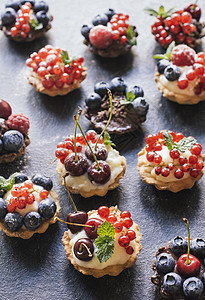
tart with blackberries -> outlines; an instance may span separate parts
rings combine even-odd
[[[132,85],[128,86],[122,77],[116,77],[111,80],[110,84],[104,81],[96,83],[94,87],[94,92],[89,95],[85,101],[85,115],[90,121],[93,126],[97,129],[103,130],[108,121],[111,109],[110,104],[109,97],[107,91],[108,87],[111,90],[113,99],[112,102],[113,109],[112,114],[112,118],[106,130],[110,133],[114,133],[121,134],[137,130],[140,126],[146,119],[146,117],[149,107],[149,105],[144,97],[144,91],[140,86],[136,85]]]
[[[99,14],[94,17],[92,21],[92,25],[83,25],[81,29],[81,33],[84,37],[84,43],[92,53],[104,57],[108,57],[112,58],[120,56],[125,54],[129,52],[132,46],[136,45],[136,38],[138,34],[135,26],[130,25],[129,17],[130,16],[122,13],[116,13],[113,9],[109,9],[105,14]]]
[[[15,41],[20,42],[30,42],[38,38],[40,38],[51,28],[51,24],[53,17],[49,12],[49,8],[48,4],[44,1],[40,1],[30,0],[27,1],[23,0],[17,1],[9,1],[6,5],[5,12],[1,13],[0,25],[0,29],[4,32],[5,36]]]
[[[176,102],[180,104],[196,104],[201,101],[205,99],[205,53],[203,52],[196,53],[194,50],[186,45],[179,45],[175,46],[174,41],[169,47],[165,55],[155,55],[153,58],[160,59],[157,64],[157,68],[155,72],[154,78],[157,84],[158,89],[162,92],[165,97],[170,100]]]
[[[59,48],[56,48],[50,45],[46,45],[37,52],[32,53],[26,61],[27,66],[30,68],[30,72],[27,77],[29,83],[34,86],[37,91],[41,93],[46,94],[50,96],[65,95],[74,90],[80,87],[80,83],[85,79],[87,74],[86,69],[83,65],[84,59],[83,57],[71,57],[66,50],[63,50]]]
[[[184,189],[188,189],[192,188],[196,181],[197,181],[203,176],[204,156],[201,154],[202,148],[201,144],[194,138],[192,136],[186,137],[181,133],[176,133],[172,131],[163,130],[156,134],[148,135],[145,140],[146,146],[138,153],[138,170],[144,182],[155,185],[156,188],[160,190],[168,190],[173,192],[177,192]]]
[[[29,120],[26,116],[21,113],[16,113],[12,114],[12,109],[8,102],[4,100],[0,99],[0,163],[8,163],[14,161],[17,157],[22,156],[25,152],[27,147],[30,143],[30,139],[28,135],[29,126],[30,126]]]
[[[44,233],[51,224],[55,223],[60,209],[60,204],[56,193],[52,190],[53,184],[52,180],[48,177],[37,174],[30,179],[24,174],[20,173],[16,173],[7,179],[1,176],[0,185],[0,191],[1,195],[0,202],[0,229],[4,231],[5,234],[11,237],[18,237],[24,239],[28,239],[36,233]]]
[[[205,240],[201,238],[190,239],[188,220],[184,218],[183,220],[187,223],[188,231],[188,238],[177,236],[168,242],[166,246],[159,248],[156,254],[156,258],[151,266],[154,273],[151,278],[152,283],[159,287],[162,298],[179,300],[192,299],[204,299],[205,295],[205,291],[204,287],[205,283]]]

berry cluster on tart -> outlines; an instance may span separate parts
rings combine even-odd
[[[196,53],[194,50],[186,45],[177,45],[176,47],[174,43],[169,46],[165,55],[156,54],[153,58],[160,59],[157,64],[157,68],[155,72],[154,78],[157,84],[158,89],[162,92],[165,97],[172,101],[176,102],[180,104],[196,104],[201,101],[205,99],[205,53],[203,52]]]
[[[125,54],[129,52],[132,46],[136,45],[136,38],[138,34],[135,26],[130,25],[129,20],[129,15],[121,13],[116,13],[113,9],[109,9],[105,14],[98,14],[93,18],[91,26],[83,25],[81,29],[81,33],[84,37],[84,44],[87,45],[89,50],[93,53],[103,57],[109,57],[111,58],[120,56]]]
[[[86,78],[87,74],[86,69],[83,65],[84,59],[83,57],[71,57],[66,50],[63,50],[59,48],[56,48],[50,45],[46,45],[37,52],[32,53],[26,61],[27,66],[31,69],[27,77],[29,83],[35,87],[38,92],[49,95],[50,96],[65,95],[74,90],[80,87],[80,83]]]
[[[85,101],[86,106],[85,109],[85,115],[90,121],[93,126],[97,129],[102,130],[106,124],[107,124],[110,112],[110,106],[109,97],[107,93],[108,88],[111,90],[113,99],[112,102],[113,107],[112,118],[106,130],[110,133],[114,133],[121,134],[133,131],[139,128],[140,124],[146,120],[146,115],[149,109],[149,105],[144,97],[144,92],[142,88],[136,85],[128,86],[122,77],[116,77],[112,79],[110,83],[104,82],[104,81],[96,83],[94,87],[94,93],[89,94],[89,95]]]
[[[195,3],[189,5],[182,10],[170,9],[166,12],[163,5],[160,6],[159,11],[148,8],[144,10],[153,17],[154,15],[157,19],[151,26],[152,33],[155,37],[155,39],[162,47],[167,48],[174,40],[176,44],[186,44],[191,47],[194,48],[202,43],[201,38],[205,36],[205,31],[204,29],[205,25],[204,21],[203,23],[199,22],[201,15],[201,8]]]
[[[138,170],[144,182],[155,185],[156,188],[160,190],[169,190],[173,192],[177,192],[184,189],[189,189],[193,187],[194,183],[200,179],[203,175],[204,157],[201,153],[203,147],[196,140],[196,139],[190,136],[186,138],[182,133],[176,133],[172,131],[163,130],[156,134],[148,135],[145,140],[146,146],[138,154]]]
[[[43,36],[45,32],[46,32],[51,28],[51,24],[53,17],[49,12],[49,7],[46,1],[42,1],[29,0],[27,1],[23,0],[17,1],[11,1],[6,4],[5,12],[1,14],[0,29],[4,32],[5,36],[15,41],[20,42],[30,42],[34,40]]]
[[[48,177],[37,174],[30,179],[25,174],[19,173],[15,173],[7,179],[1,176],[0,187],[1,196],[0,201],[0,229],[4,231],[7,236],[14,237],[18,237],[24,239],[29,239],[35,233],[44,233],[51,224],[55,223],[60,209],[60,204],[57,197],[57,194],[52,190],[53,184],[52,180]]]
[[[28,135],[29,125],[30,127],[29,119],[21,113],[12,114],[12,109],[8,102],[4,100],[0,99],[0,163],[6,163],[11,162],[17,158],[25,153],[26,148],[30,143],[30,139]]]

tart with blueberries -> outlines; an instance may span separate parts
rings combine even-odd
[[[132,221],[130,211],[124,211],[120,212],[117,206],[109,208],[105,206],[102,206],[95,210],[87,212],[78,211],[67,215],[68,230],[64,234],[62,240],[65,250],[68,259],[75,268],[77,270],[85,275],[91,275],[97,278],[101,277],[105,275],[116,276],[121,273],[125,269],[131,267],[135,262],[142,247],[140,243],[141,235],[138,225]],[[76,223],[81,226],[75,226]]]
[[[80,83],[85,79],[87,74],[86,69],[83,65],[84,60],[83,57],[71,57],[66,50],[63,50],[59,48],[56,48],[50,45],[46,45],[37,52],[32,53],[26,61],[27,66],[30,68],[30,72],[27,77],[29,83],[34,86],[37,91],[41,93],[46,94],[50,96],[65,95],[74,90],[80,87]]]
[[[155,185],[156,188],[160,190],[169,190],[173,192],[177,192],[184,189],[188,189],[192,188],[196,181],[197,181],[203,176],[204,156],[201,154],[202,148],[201,144],[194,138],[190,136],[186,137],[181,133],[176,133],[172,131],[163,130],[156,134],[148,135],[145,140],[146,146],[138,153],[138,170],[144,182]]]
[[[5,234],[11,237],[18,237],[24,239],[28,239],[36,233],[44,233],[51,224],[55,223],[60,209],[60,204],[56,193],[52,190],[53,184],[52,180],[48,177],[37,174],[30,179],[24,174],[20,173],[16,173],[7,179],[1,176],[0,187],[1,196],[0,201],[0,229],[4,231]]]
[[[104,81],[96,83],[94,87],[94,92],[89,95],[85,101],[85,115],[90,121],[93,126],[97,129],[102,130],[107,123],[109,118],[110,110],[110,106],[109,97],[107,93],[108,88],[111,90],[113,99],[112,102],[113,107],[112,118],[106,130],[110,133],[114,133],[121,134],[133,131],[138,129],[141,124],[146,120],[146,116],[149,108],[149,105],[144,97],[144,91],[140,86],[134,85],[127,86],[127,85],[123,79],[124,78],[116,77],[111,80],[110,84]]]
[[[30,126],[29,120],[26,116],[21,113],[12,114],[12,109],[8,102],[4,100],[0,99],[0,163],[6,163],[11,162],[17,158],[25,153],[27,147],[30,143],[30,139],[28,135],[29,126]]]
[[[196,104],[201,101],[205,99],[205,53],[200,51],[197,55],[193,48],[191,48],[186,45],[180,45],[176,46],[173,44],[171,44],[167,51],[165,55],[155,55],[154,58],[160,59],[157,64],[157,68],[155,72],[154,78],[157,84],[158,89],[162,92],[165,97],[170,100],[176,102],[180,104]]]
[[[152,269],[155,273],[151,277],[151,282],[159,287],[162,298],[171,299],[204,299],[205,295],[204,284],[205,286],[205,240],[201,238],[190,239],[188,220],[184,218],[183,220],[187,223],[188,231],[188,238],[177,236],[167,243],[166,247],[162,247],[157,251],[155,260],[152,265]]]
[[[49,12],[49,7],[46,1],[42,1],[28,0],[29,1],[22,0],[17,1],[9,1],[6,5],[5,12],[1,13],[0,25],[0,29],[4,32],[5,36],[15,41],[20,42],[30,42],[38,38],[41,38],[44,34],[46,32],[51,28],[51,24],[53,17]]]
[[[136,37],[139,36],[135,26],[130,25],[129,17],[130,16],[122,13],[116,13],[113,9],[109,9],[105,14],[99,14],[94,17],[92,21],[92,25],[83,25],[81,29],[81,33],[84,37],[84,43],[92,53],[104,57],[108,57],[112,58],[120,56],[125,54],[129,52],[132,46],[136,45]]]

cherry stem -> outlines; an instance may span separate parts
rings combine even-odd
[[[113,107],[112,102],[112,95],[110,90],[108,89],[107,89],[110,102],[110,113],[108,121],[105,127],[99,136],[96,142],[95,146],[94,148],[96,152],[97,148],[97,145],[102,135],[103,135],[107,128],[110,123],[112,116]]]
[[[185,218],[183,218],[183,220],[185,223],[187,227],[188,235],[188,243],[187,258],[185,262],[187,266],[188,265],[190,264],[189,254],[190,256],[190,234],[189,223],[187,219]]]
[[[64,176],[64,184],[66,188],[68,194],[74,208],[75,213],[77,213],[77,211],[78,211],[73,199],[72,198],[70,192],[67,187],[66,185],[65,178]]]
[[[54,219],[56,219],[61,222],[69,225],[72,225],[86,227],[93,228],[93,226],[91,225],[82,224],[69,222],[63,220],[57,217]]]
[[[75,124],[74,139],[74,143],[75,157],[75,162],[79,161],[78,160],[77,152],[76,143],[76,139],[77,127],[77,123]],[[74,120],[76,121],[77,120],[78,121],[80,117],[82,110],[79,110],[78,113],[77,118],[75,114],[74,116]]]
[[[82,246],[84,246],[88,253],[88,257],[92,257],[92,252],[91,254],[90,250],[85,243],[81,243],[79,247],[79,251],[81,252],[82,250]]]

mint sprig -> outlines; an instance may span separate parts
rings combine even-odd
[[[157,11],[153,9],[149,8],[146,8],[143,10],[151,16],[159,17],[159,16],[163,18],[164,19],[166,19],[169,15],[170,17],[172,13],[176,11],[175,10],[177,9],[173,8],[170,9],[166,12],[163,5],[162,4],[159,8],[159,10]]]
[[[124,99],[120,100],[120,104],[123,105],[127,105],[132,104],[132,103],[134,100],[136,98],[134,93],[130,91],[131,92],[127,92],[126,95],[126,99]]]
[[[69,64],[78,58],[75,57],[71,58],[69,58],[68,52],[65,50],[61,50],[61,58],[62,62],[66,65],[67,64]]]
[[[163,131],[163,136],[165,141],[166,147],[167,145],[168,150],[176,149],[180,151],[182,153],[186,152],[186,150],[190,150],[193,145],[197,142],[196,139],[192,138],[187,138],[185,137],[178,142],[173,142],[173,138],[171,134],[166,130]]]
[[[163,131],[163,136],[165,141],[166,147],[167,145],[168,150],[172,150],[173,148],[173,138],[171,134],[166,130]]]
[[[111,146],[115,146],[113,147],[117,146],[113,143],[109,134],[107,131],[105,131],[103,137],[103,143],[106,145]]]
[[[136,34],[132,27],[130,25],[127,30],[127,34],[126,35],[127,39],[127,43],[131,45],[132,46],[136,45],[137,44],[136,41]]]
[[[43,24],[38,22],[34,17],[31,17],[29,21],[30,24],[33,29],[37,31],[37,30],[41,30],[43,28]]]
[[[165,54],[157,54],[152,57],[155,59],[166,59],[170,61],[171,61],[171,56],[173,49],[175,46],[175,42],[173,41],[168,47]]]
[[[15,183],[15,176],[19,173],[14,173],[12,176],[7,179],[6,179],[2,176],[0,176],[0,189],[7,191],[11,190],[13,186]]]

